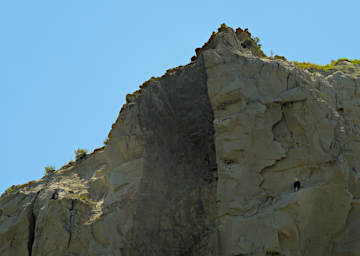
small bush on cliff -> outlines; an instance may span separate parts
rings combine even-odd
[[[45,167],[45,174],[49,174],[55,171],[55,167],[50,165],[46,166]]]
[[[254,42],[255,42],[259,50],[261,48],[262,44],[259,43],[260,41],[259,37],[255,37],[253,38],[252,38]]]
[[[320,70],[327,71],[331,69],[336,69],[336,68],[333,63],[328,64],[324,65],[320,65],[309,62],[298,62],[294,61],[293,63],[297,65],[299,67],[303,69],[309,69]]]
[[[273,50],[270,50],[270,58],[273,58],[274,57],[274,53]]]
[[[261,54],[263,53],[261,49],[261,45],[262,46],[259,42],[260,42],[260,39],[257,37],[253,37],[255,38],[248,38],[244,39],[241,43],[241,46],[244,48],[250,48],[251,46],[255,47],[257,51]]]
[[[12,186],[6,189],[4,193],[9,193],[15,189],[16,187],[16,185],[12,185]]]
[[[30,181],[24,184],[17,185],[13,185],[5,190],[3,194],[9,193],[15,190],[16,189],[20,189],[31,185],[37,182],[33,180]]]
[[[76,160],[83,159],[86,155],[88,151],[89,150],[79,148],[76,150],[75,151]]]
[[[74,194],[70,196],[70,199],[75,200],[80,200],[84,202],[92,204],[96,204],[97,203],[86,195],[78,195]]]
[[[358,59],[354,59],[350,61],[352,62],[352,63],[356,65],[360,65],[360,60]]]
[[[279,59],[284,61],[288,61],[287,60],[284,56],[277,55],[277,53],[274,57],[273,55],[273,59]]]
[[[265,53],[263,52],[261,48],[262,46],[262,44],[260,44],[260,38],[258,37],[253,37],[251,38],[255,44],[256,49],[260,55],[260,56],[265,57],[266,57]]]
[[[360,60],[356,59],[350,60],[346,58],[339,58],[341,59],[333,60],[332,59],[331,63],[324,65],[320,65],[309,62],[299,62],[293,61],[294,64],[303,69],[309,69],[326,71],[331,70],[337,70],[339,65],[343,62],[347,62],[356,65],[360,65]]]

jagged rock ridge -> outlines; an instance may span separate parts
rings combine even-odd
[[[152,79],[142,85],[139,91],[129,96],[111,131],[105,147],[37,181],[13,189],[0,197],[0,255],[120,255],[124,256],[163,255],[224,256],[271,255],[360,255],[360,223],[360,163],[357,156],[359,145],[359,110],[358,89],[360,78],[349,74],[345,70],[323,74],[304,71],[292,63],[267,58],[259,51],[247,30],[235,30],[223,25],[197,53],[188,66],[170,70],[162,77]],[[293,183],[296,178],[302,182],[299,192],[294,192]]]

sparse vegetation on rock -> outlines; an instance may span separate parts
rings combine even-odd
[[[9,193],[15,191],[17,189],[19,189],[24,188],[31,185],[35,183],[35,180],[32,180],[26,183],[17,185],[13,185],[7,189],[5,190],[3,194]]]
[[[47,165],[49,166],[45,166],[44,170],[45,168],[45,174],[49,174],[55,171],[55,167],[51,165]]]
[[[251,39],[255,42],[256,46],[257,49],[259,53],[265,55],[261,49],[262,45],[261,43],[260,45],[260,41],[259,37],[255,37]]]
[[[88,151],[89,150],[85,149],[77,148],[79,149],[75,150],[75,154],[76,160],[83,159],[86,155]]]
[[[320,65],[309,62],[301,62],[293,61],[291,62],[295,64],[299,67],[306,70],[315,71],[329,71],[334,70],[334,71],[343,69],[342,68],[343,65],[344,69],[350,69],[353,65],[358,67],[356,68],[360,68],[360,61],[359,59],[355,59],[351,60],[346,58],[341,58],[336,60],[332,60],[329,64],[324,65]],[[344,65],[348,65],[345,68]]]
[[[12,186],[6,189],[4,193],[9,193],[15,189],[16,187],[16,185],[12,185]]]
[[[80,200],[84,202],[92,204],[96,204],[96,202],[88,197],[87,195],[78,195],[74,194],[69,197],[73,200]]]

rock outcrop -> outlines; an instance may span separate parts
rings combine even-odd
[[[142,85],[140,90],[126,97],[127,101],[114,124],[104,147],[36,181],[15,187],[0,197],[0,256],[24,255],[41,256],[73,255],[108,256],[245,256],[276,255],[299,256],[360,256],[360,161],[357,155],[360,151],[360,94],[360,66],[348,73],[344,69],[325,74],[303,70],[292,63],[279,59],[266,58],[252,39],[249,31],[222,26],[202,48],[198,49],[190,64],[170,70],[162,77],[151,79]],[[296,179],[301,182],[300,191],[294,191],[293,184]]]

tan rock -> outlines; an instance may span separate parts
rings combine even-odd
[[[313,256],[358,256],[360,249],[360,202],[359,118],[360,108],[359,94],[360,78],[355,77],[356,72],[346,73],[346,69],[322,74],[304,71],[285,61],[262,58],[252,41],[244,47],[244,40],[251,40],[251,35],[246,31],[232,29],[223,25],[202,48],[196,50],[197,55],[189,65],[170,70],[162,78],[154,78],[143,84],[140,90],[127,96],[127,101],[112,128],[106,146],[72,163],[38,181],[15,187],[0,197],[0,256],[24,255],[43,256],[71,255],[156,256],[164,255],[211,256],[253,256],[262,255]],[[294,191],[293,183],[296,179],[301,182],[300,191]]]

